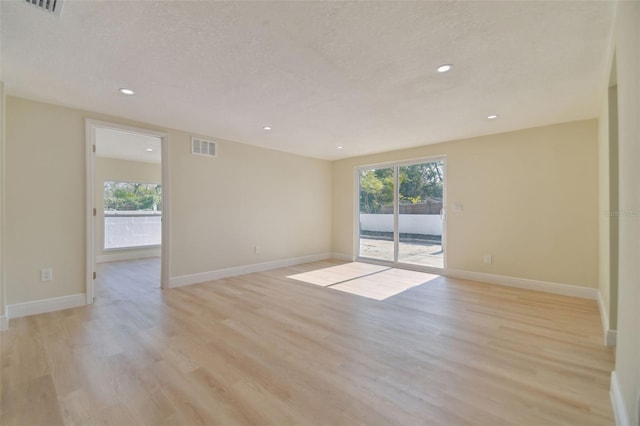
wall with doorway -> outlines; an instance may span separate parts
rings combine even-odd
[[[149,183],[161,184],[161,165],[157,164],[131,161],[117,159],[96,157],[95,162],[95,184],[94,193],[95,199],[94,204],[97,208],[95,224],[95,245],[96,261],[99,262],[150,257],[160,257],[160,247],[128,249],[104,250],[104,209],[99,207],[104,205],[104,181]]]
[[[190,276],[231,268],[272,262],[295,261],[331,255],[331,163],[237,143],[195,133],[162,128],[121,118],[14,97],[7,97],[7,181],[6,248],[7,298],[7,305],[38,303],[43,300],[83,300],[78,295],[85,292],[85,119],[94,119],[163,132],[169,135],[169,161],[171,177],[171,277]],[[217,140],[219,157],[214,158],[192,155],[190,151],[190,136]],[[52,266],[54,278],[51,282],[40,282],[40,269]],[[255,253],[255,246],[260,246],[259,253]]]
[[[354,240],[357,224],[355,220],[355,169],[360,166],[446,155],[446,198],[447,216],[445,233],[448,269],[473,272],[594,288],[598,288],[598,133],[596,120],[587,120],[455,141],[337,161],[333,163],[333,251],[350,256],[358,254]],[[454,203],[462,203],[463,211],[458,213],[452,208]],[[492,254],[493,264],[484,263],[484,254]]]

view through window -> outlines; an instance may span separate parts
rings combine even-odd
[[[104,186],[104,249],[116,249],[142,247],[159,246],[161,241],[162,196],[161,185],[154,183],[144,183],[105,181]]]
[[[386,165],[382,167],[370,167],[359,169],[359,257],[398,263],[403,263],[440,268],[444,267],[443,237],[444,231],[444,211],[443,207],[444,187],[444,158],[413,163]]]

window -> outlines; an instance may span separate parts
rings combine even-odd
[[[104,250],[115,249],[149,247],[161,245],[162,193],[160,184],[150,183],[105,181],[104,186]]]

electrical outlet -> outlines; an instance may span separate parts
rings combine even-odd
[[[52,268],[45,268],[41,270],[41,281],[49,281],[53,280],[53,275]]]
[[[258,245],[256,245],[254,249],[256,255],[260,254],[261,250],[261,247]]]
[[[487,264],[492,264],[492,255],[488,254],[485,254],[484,257],[484,263]]]

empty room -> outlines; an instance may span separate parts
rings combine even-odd
[[[2,0],[0,8],[0,425],[519,425],[640,425],[640,1],[359,1],[133,1]]]

